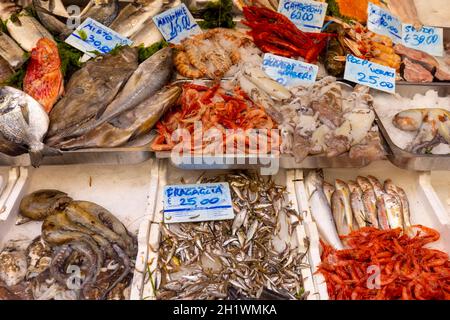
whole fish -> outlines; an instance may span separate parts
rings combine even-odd
[[[53,40],[53,36],[33,17],[28,14],[26,10],[22,10],[19,14],[7,20],[6,25],[8,31],[12,38],[26,51],[30,52],[36,45],[40,38],[46,38]]]
[[[362,198],[363,203],[365,212],[365,215],[371,227],[379,228],[377,209],[377,201],[374,190],[370,188],[365,190],[367,191],[363,191]]]
[[[13,74],[13,69],[12,71],[11,67],[7,61],[0,56],[0,84],[4,82],[10,78]]]
[[[130,76],[138,66],[138,58],[137,49],[126,47],[115,54],[109,54],[95,59],[88,62],[79,70],[74,73],[67,85],[64,97],[55,105],[50,114],[51,123],[47,137],[47,140],[50,145],[58,143],[68,137],[80,126],[94,119],[98,111],[103,108],[111,102]]]
[[[336,230],[335,224],[331,210],[323,190],[323,178],[320,172],[314,171],[310,171],[305,179],[306,186],[310,196],[309,201],[310,199],[311,212],[317,225],[323,239],[335,248],[339,250],[343,249],[343,245]]]
[[[171,78],[173,69],[172,54],[172,50],[169,46],[162,49],[140,64],[139,66],[131,76],[123,88],[114,100],[110,104],[99,109],[96,116],[97,120],[80,127],[73,133],[73,137],[80,136],[92,130],[102,124],[111,120],[123,112],[129,110],[150,97],[168,83]]]
[[[143,25],[137,32],[130,37],[133,42],[133,46],[138,46],[143,45],[144,47],[148,47],[155,43],[162,41],[163,37],[158,29],[154,23],[152,19],[148,19]]]
[[[48,147],[42,143],[42,141],[47,131],[49,124],[49,119],[45,111],[39,103],[30,96],[20,90],[10,87],[5,86],[0,88],[0,151],[9,155],[14,156],[24,153],[28,150],[30,154],[31,161],[33,166],[38,166],[41,160],[44,155],[58,155],[59,151]]]
[[[358,224],[359,228],[362,228],[367,226],[367,219],[362,198],[363,197],[363,193],[361,189],[357,183],[353,181],[349,181],[348,186],[349,184],[350,192],[351,192],[350,197],[350,201],[354,218],[355,218],[357,224]]]
[[[410,214],[409,202],[406,194],[404,190],[401,188],[393,184],[391,179],[387,179],[384,184],[384,187],[387,193],[393,194],[397,196],[400,200],[401,205],[402,209],[402,214],[403,218],[404,228],[407,229],[411,227]]]
[[[348,230],[349,230],[346,224],[345,206],[344,201],[345,196],[344,195],[342,190],[335,190],[332,195],[331,200],[331,207],[334,219],[335,224],[339,235],[344,235],[348,234]]]
[[[390,227],[393,229],[398,228],[403,228],[403,217],[401,205],[401,201],[400,201],[399,197],[394,194],[384,194],[383,199],[384,197],[384,201],[386,208],[386,212]]]
[[[83,20],[89,17],[106,26],[109,26],[114,20],[116,18],[119,11],[119,5],[118,0],[91,0],[88,4],[83,10],[80,15]]]
[[[384,193],[382,184],[381,184],[377,178],[372,176],[368,176],[367,178],[371,184],[374,190],[377,201],[376,203],[377,209],[377,213],[378,217],[379,227],[384,230],[388,230],[390,228],[387,215],[386,208],[384,201]]]
[[[70,149],[102,147],[118,147],[135,138],[143,135],[149,132],[164,113],[173,106],[175,105],[181,93],[181,88],[177,86],[165,88],[150,98],[141,103],[131,110],[125,112],[116,118],[97,127],[85,135],[69,140],[65,141],[58,145],[61,149]]]
[[[25,61],[25,53],[16,42],[5,33],[0,30],[0,56],[7,61],[12,68],[16,69],[20,67]]]
[[[128,38],[134,34],[142,27],[150,27],[147,25],[144,26],[144,23],[161,11],[163,4],[163,0],[144,0],[131,3],[125,6],[120,12],[116,19],[111,23],[110,28],[114,30],[123,36]]]
[[[36,47],[32,50],[26,73],[23,82],[23,88],[25,92],[37,100],[44,108],[48,114],[64,90],[63,81],[63,76],[61,70],[61,61],[58,49],[55,43],[51,40],[46,38],[41,38],[38,42]]]
[[[328,202],[331,207],[331,199],[334,192],[336,190],[334,186],[331,184],[325,181],[323,183],[323,189],[326,196]]]
[[[354,230],[353,221],[353,215],[350,202],[350,191],[348,186],[344,181],[337,179],[336,178],[335,184],[336,190],[337,190],[341,191],[342,196],[342,200],[344,207],[345,221],[348,228],[348,231],[351,232]]]

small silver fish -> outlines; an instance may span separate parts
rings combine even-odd
[[[351,192],[350,197],[350,201],[353,213],[353,215],[359,228],[362,228],[367,226],[367,218],[365,212],[363,201],[362,199],[363,193],[361,189],[358,184],[353,181],[349,181],[349,183],[348,184]]]

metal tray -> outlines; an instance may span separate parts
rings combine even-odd
[[[389,150],[387,157],[389,161],[398,167],[409,170],[419,171],[450,170],[450,155],[437,155],[415,154],[400,148],[393,142],[382,122],[376,113],[376,121],[382,135],[387,143]],[[438,92],[439,96],[450,96],[450,84],[446,83],[420,84],[410,84],[398,83],[397,85],[396,92],[402,96],[411,98],[416,94],[424,94],[429,90],[434,90]]]

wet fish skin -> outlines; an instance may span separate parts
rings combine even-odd
[[[386,212],[390,227],[393,229],[398,228],[403,228],[403,217],[401,205],[401,201],[400,201],[399,197],[394,194],[386,194],[383,196],[386,208]]]
[[[369,222],[371,227],[373,227],[378,228],[379,226],[377,214],[376,198],[374,190],[371,187],[370,189],[366,189],[366,191],[363,191],[362,199],[366,216],[368,221]]]
[[[401,205],[402,209],[402,212],[404,227],[406,229],[410,228],[412,225],[410,219],[410,210],[408,198],[405,191],[401,188],[393,184],[392,180],[391,179],[387,179],[384,184],[384,189],[385,187],[386,192],[396,195],[400,200]]]
[[[363,193],[361,189],[357,183],[353,181],[349,181],[349,183],[348,184],[351,192],[350,197],[350,201],[353,214],[354,217],[359,228],[362,228],[367,226],[367,218],[365,212],[363,201],[362,199]]]
[[[344,248],[336,229],[334,219],[329,205],[323,190],[323,177],[319,171],[310,171],[307,175],[305,180],[306,186],[310,196],[310,200],[311,212],[317,225],[322,237],[331,245],[336,249],[340,250]]]
[[[376,198],[376,203],[378,219],[379,227],[384,230],[388,230],[390,228],[387,215],[386,208],[384,201],[384,193],[383,186],[377,178],[369,175],[367,178],[371,184],[374,190]]]
[[[165,88],[152,97],[146,100],[133,109],[125,112],[116,118],[97,127],[85,135],[62,142],[58,147],[64,150],[84,148],[91,148],[118,147],[133,139],[149,132],[164,113],[176,103],[181,92],[181,88],[177,86]]]
[[[13,71],[11,68],[11,67],[7,61],[0,56],[0,84],[7,80],[13,75]]]
[[[13,20],[9,20],[5,23],[8,31],[11,36],[25,51],[30,52],[35,46],[38,41],[42,38],[47,38],[53,40],[53,36],[33,17],[29,15],[26,11],[22,10]]]
[[[36,13],[40,21],[47,30],[55,34],[59,34],[59,38],[63,39],[70,35],[72,30],[68,28],[67,23],[64,23],[57,18],[58,16],[66,18],[70,17],[64,7],[64,6],[60,0],[55,0],[54,3],[58,4],[56,8],[55,5],[51,6],[50,3],[52,1],[38,0],[33,0],[33,5],[36,11]],[[62,6],[62,8],[59,7]]]
[[[348,234],[348,229],[346,223],[346,215],[344,201],[345,196],[343,195],[343,191],[341,190],[337,190],[333,192],[331,199],[331,206],[335,224],[339,235],[344,235]]]
[[[331,199],[333,194],[336,189],[335,188],[332,184],[329,183],[324,181],[323,184],[323,189],[326,196],[328,202],[331,207]]]
[[[3,59],[7,61],[12,68],[15,69],[19,68],[25,61],[25,53],[15,41],[5,33],[0,31],[0,55]]]
[[[353,220],[353,215],[350,202],[350,191],[348,186],[344,181],[337,179],[336,178],[335,184],[336,190],[340,190],[342,195],[342,199],[344,207],[345,217],[346,223],[350,232],[354,231]]]
[[[88,4],[83,10],[80,15],[83,21],[84,20],[89,17],[90,18],[97,21],[105,26],[109,26],[114,20],[117,16],[119,12],[119,5],[118,0],[104,0],[100,1],[96,0],[91,0]]]
[[[47,131],[49,124],[49,119],[45,111],[41,105],[29,95],[15,88],[5,86],[0,88],[0,152],[14,156],[22,153],[27,149],[30,153],[31,162],[33,166],[38,166],[41,160],[44,155],[58,155],[59,151],[48,147],[42,143],[42,141]]]
[[[55,145],[67,138],[71,137],[74,131],[84,124],[93,120],[99,109],[103,108],[111,102],[127,80],[138,66],[138,58],[137,49],[125,47],[115,55],[106,55],[87,62],[81,69],[75,72],[69,81],[66,87],[66,92],[63,98],[55,105],[50,113],[50,117],[51,123],[47,138],[49,145]]]
[[[144,47],[148,47],[155,43],[159,42],[164,40],[164,39],[160,32],[154,23],[152,19],[150,19],[143,23],[143,27],[133,34],[130,38],[133,42],[133,46],[138,46],[143,45]]]
[[[373,189],[372,184],[370,182],[366,177],[358,176],[356,180],[357,183],[362,190],[364,192],[370,189],[374,190]]]

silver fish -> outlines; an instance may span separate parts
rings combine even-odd
[[[346,223],[349,232],[351,232],[354,230],[353,221],[353,215],[350,202],[350,191],[348,186],[344,181],[337,179],[336,178],[335,184],[336,190],[340,190],[342,195],[342,200],[344,208],[344,211]]]
[[[30,52],[35,46],[39,39],[44,38],[53,39],[53,37],[35,18],[31,16],[23,9],[19,14],[10,19],[6,22],[6,26],[9,33],[14,40],[26,51]]]
[[[62,3],[61,0],[33,0],[33,5],[36,11],[36,13],[40,21],[45,27],[49,31],[55,34],[59,34],[61,38],[67,37],[72,31],[67,24],[58,19],[58,16],[66,18],[69,16]]]
[[[400,201],[399,197],[393,194],[386,194],[383,196],[386,208],[387,217],[389,222],[390,227],[394,229],[397,228],[403,228],[403,217],[401,205],[401,201]]]
[[[406,194],[404,190],[401,188],[393,184],[391,179],[387,179],[384,184],[384,187],[387,193],[393,194],[397,196],[399,199],[401,204],[402,210],[402,214],[403,218],[404,228],[407,229],[411,227],[410,214],[409,202]]]
[[[122,9],[116,19],[111,23],[110,28],[114,30],[123,36],[128,38],[136,33],[142,27],[148,28],[149,26],[143,24],[155,15],[160,12],[163,6],[163,0],[148,0],[146,1],[138,2],[134,2],[127,5]]]
[[[0,88],[0,151],[13,156],[29,151],[31,160],[33,166],[38,166],[44,155],[56,155],[60,152],[41,143],[47,131],[49,124],[49,119],[45,111],[41,105],[29,95],[17,89],[5,86]]]
[[[154,23],[152,19],[147,20],[141,28],[134,34],[130,38],[133,42],[133,46],[138,46],[143,45],[144,47],[148,47],[155,43],[162,41],[164,39],[160,32]]]
[[[367,226],[367,218],[365,214],[364,204],[363,203],[362,199],[363,193],[360,187],[353,181],[349,181],[349,183],[348,184],[351,192],[350,197],[350,201],[352,209],[353,214],[357,224],[358,224],[359,228],[362,228]]]
[[[331,245],[336,249],[340,250],[344,248],[336,230],[335,224],[331,210],[323,190],[323,178],[320,172],[314,171],[310,171],[307,176],[305,181],[307,189],[309,193],[310,199],[311,212],[317,225],[322,237]]]
[[[88,4],[83,10],[80,15],[83,20],[89,17],[101,23],[106,26],[109,26],[114,20],[117,16],[119,11],[119,5],[118,0],[91,0]]]
[[[16,69],[20,67],[24,63],[25,59],[24,52],[15,41],[11,38],[5,33],[0,31],[0,56],[7,61],[12,68]]]

